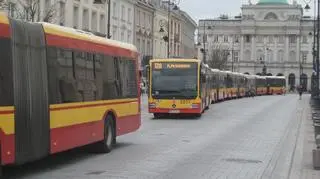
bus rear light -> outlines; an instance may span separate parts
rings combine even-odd
[[[198,109],[200,107],[199,104],[192,104],[191,107],[193,109]]]
[[[156,104],[154,103],[149,103],[149,108],[156,108]]]

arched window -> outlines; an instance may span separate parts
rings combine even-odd
[[[258,50],[257,51],[257,58],[258,60],[262,59],[263,61],[264,57],[264,54],[262,50],[260,49]]]
[[[295,74],[291,73],[290,73],[288,77],[288,83],[290,87],[290,90],[294,90],[295,88]]]
[[[279,50],[277,56],[277,61],[279,62],[283,62],[284,60],[284,51],[283,50]]]
[[[267,20],[277,20],[278,18],[276,14],[272,12],[269,12],[265,17],[264,19]]]
[[[296,52],[295,51],[291,51],[289,55],[289,61],[296,61]]]
[[[272,50],[268,50],[267,57],[268,62],[270,62],[274,61],[273,56],[273,51]]]
[[[306,74],[304,73],[300,75],[300,84],[301,84],[304,91],[308,90],[307,89],[307,86],[308,78]]]
[[[251,59],[251,51],[250,50],[246,50],[244,54],[244,60],[246,61],[250,61]]]

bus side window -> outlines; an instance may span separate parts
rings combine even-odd
[[[117,83],[116,81],[117,77],[117,73],[116,62],[115,62],[117,59],[113,57],[104,55],[101,61],[101,71],[100,69],[101,76],[101,84],[98,86],[101,86],[101,92],[102,98],[103,100],[114,99],[118,97],[117,87]]]
[[[122,59],[119,57],[114,57],[114,61],[115,73],[115,79],[114,84],[116,89],[117,95],[117,97],[121,97],[122,95],[122,89],[121,74],[122,71],[120,67],[121,67],[121,63],[120,65]]]
[[[52,47],[47,47],[47,48],[48,83],[50,96],[49,94],[49,100],[50,104],[68,103],[81,101],[83,100],[77,97],[78,90],[77,92],[76,80],[77,78],[76,59],[73,51],[67,49]]]

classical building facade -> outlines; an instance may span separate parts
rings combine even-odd
[[[195,49],[195,42],[194,44],[195,38],[195,31],[197,27],[197,25],[195,21],[185,12],[181,10],[180,12],[181,16],[181,22],[182,26],[181,31],[181,56],[185,58],[193,58],[197,56]]]
[[[111,0],[111,30],[111,38],[115,40],[116,40],[133,44],[134,40],[134,10],[135,4],[134,6],[135,1],[133,0]]]
[[[149,60],[146,60],[152,58],[153,52],[153,25],[154,13],[155,9],[151,1],[152,0],[137,0],[135,4],[135,13],[134,18],[135,20],[134,25],[135,23],[134,43],[138,49],[140,53],[140,64],[144,66],[144,62],[148,61]]]
[[[167,33],[168,23],[168,8],[162,2],[162,0],[154,0],[153,2],[156,9],[154,18],[153,31],[154,38],[153,49],[153,58],[166,58],[167,56],[167,43],[164,38],[165,37]]]
[[[0,9],[6,8],[8,10],[8,14],[12,17],[29,21],[44,21],[60,25],[74,28],[83,30],[87,30],[97,32],[104,34],[106,33],[107,25],[107,4],[94,4],[94,0],[72,0],[74,1],[62,0],[58,1],[52,0],[39,0],[39,10],[33,3],[33,11],[25,11],[31,8],[32,4],[24,3],[24,1],[14,0],[7,0],[6,3],[10,5],[5,7],[0,4]]]
[[[197,26],[194,20],[185,12],[179,9],[178,5],[171,3],[169,7],[169,1],[157,0],[152,0],[156,10],[155,12],[154,23],[154,58],[168,58],[168,39],[166,39],[169,30],[170,34],[169,37],[170,41],[169,53],[169,57],[176,56],[187,58],[195,58],[194,36],[195,30]],[[168,25],[170,26],[168,30]],[[169,20],[170,24],[168,24]]]
[[[175,10],[174,7],[176,5],[172,4],[170,6],[171,10],[169,22],[170,22],[169,29],[170,34],[169,37],[169,42],[170,46],[169,49],[170,57],[175,56],[182,56],[181,51],[182,42],[181,40],[182,24],[181,15],[179,10]],[[166,4],[168,7],[168,1],[162,1],[167,3]]]
[[[260,75],[263,71],[264,66],[268,75],[283,75],[287,77],[287,87],[290,88],[301,83],[305,88],[310,89],[310,82],[313,71],[312,65],[313,63],[312,49],[313,41],[313,19],[307,16],[303,16],[303,8],[299,5],[295,3],[291,4],[287,3],[286,0],[261,0],[256,4],[243,5],[241,8],[242,14],[233,18],[229,18],[225,16],[215,19],[204,19],[199,21],[199,33],[201,48],[205,47],[207,53],[206,59],[210,58],[210,50],[219,48],[229,51],[228,62],[228,70],[244,73],[255,74]],[[203,54],[199,49],[198,54],[200,58],[203,58]]]
[[[9,7],[3,6],[0,2],[0,9],[7,10],[10,16],[30,21],[45,21],[82,30],[101,33],[98,35],[107,36],[108,32],[108,19],[110,19],[110,35],[112,39],[134,44],[138,49],[140,53],[140,62],[143,67],[150,58],[167,58],[168,54],[168,45],[169,47],[169,57],[178,56],[188,58],[193,58],[194,44],[194,38],[195,24],[191,17],[185,12],[181,10],[174,3],[169,4],[168,0],[102,0],[75,0],[71,1],[65,0],[40,0],[39,10],[32,20],[30,17],[16,17],[24,11],[22,5],[24,1],[14,0],[4,0],[9,3]],[[169,39],[162,38],[168,35],[169,30]],[[159,32],[162,26],[163,32]],[[105,4],[96,4],[100,2]],[[170,8],[170,16],[168,14]],[[107,17],[110,14],[110,18]],[[48,19],[45,17],[51,17]],[[108,4],[110,1],[110,6]]]

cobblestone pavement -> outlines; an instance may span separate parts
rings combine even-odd
[[[272,178],[276,179],[285,178],[320,178],[319,172],[312,169],[311,153],[314,145],[312,122],[309,115],[309,95],[305,95],[301,101],[297,95],[289,95],[283,96],[266,96],[228,101],[212,105],[200,119],[163,119],[153,120],[151,115],[147,113],[146,97],[144,97],[142,126],[137,132],[118,138],[118,143],[115,149],[109,154],[102,155],[90,154],[79,149],[64,153],[36,162],[19,167],[5,168],[5,175],[10,178],[41,179],[70,179],[141,178],[167,179],[174,178],[192,179],[221,178],[242,178],[246,179],[257,178]]]

